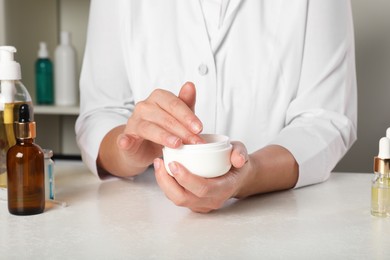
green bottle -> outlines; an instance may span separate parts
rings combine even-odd
[[[38,58],[35,64],[36,86],[37,104],[46,105],[51,105],[54,103],[54,99],[53,72],[53,65],[49,57],[46,42],[40,42],[40,47],[38,53]]]

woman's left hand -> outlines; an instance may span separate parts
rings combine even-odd
[[[233,148],[231,155],[231,160],[232,166],[229,172],[222,176],[208,179],[193,174],[180,164],[175,162],[170,163],[169,167],[173,175],[173,177],[166,171],[163,160],[159,158],[154,159],[154,165],[156,178],[159,185],[169,199],[176,205],[188,208],[195,212],[206,213],[221,208],[226,200],[236,196],[240,188],[249,172],[248,154],[244,145],[240,142],[232,142]]]

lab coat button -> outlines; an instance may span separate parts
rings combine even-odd
[[[207,74],[208,73],[208,69],[207,65],[203,64],[201,64],[198,68],[198,70],[199,74],[203,76]]]

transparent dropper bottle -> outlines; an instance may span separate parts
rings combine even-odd
[[[378,155],[374,159],[374,171],[375,175],[372,184],[371,210],[371,215],[379,217],[390,217],[390,139],[386,137],[382,137],[379,142],[379,151]]]

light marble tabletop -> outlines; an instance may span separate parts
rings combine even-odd
[[[372,175],[359,173],[333,173],[330,179],[324,183],[303,188],[253,197],[240,201],[232,199],[220,210],[207,214],[194,213],[185,208],[177,207],[167,199],[156,183],[152,168],[144,174],[132,179],[113,179],[101,181],[87,170],[80,161],[55,161],[56,185],[56,200],[68,203],[67,208],[49,202],[43,214],[31,216],[14,216],[8,213],[6,201],[0,201],[0,259],[390,259],[390,219],[377,218],[370,215],[370,188]]]

